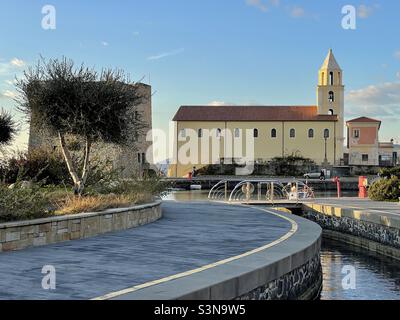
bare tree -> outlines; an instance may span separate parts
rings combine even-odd
[[[141,101],[142,97],[136,83],[131,83],[121,70],[104,69],[99,73],[82,65],[75,67],[74,62],[65,58],[60,60],[54,59],[47,60],[41,59],[36,66],[25,71],[22,79],[17,81],[19,109],[30,116],[34,113],[36,117],[31,117],[31,122],[44,127],[57,135],[62,152],[74,184],[74,193],[81,195],[84,189],[90,170],[90,154],[93,142],[101,142],[119,144],[125,144],[131,136],[143,129],[142,117],[135,117],[133,111]],[[67,135],[77,136],[85,140],[85,144],[82,171],[78,172],[78,165],[74,162],[66,142]]]

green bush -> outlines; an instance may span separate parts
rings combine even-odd
[[[35,219],[49,216],[52,212],[53,208],[48,199],[46,192],[38,186],[33,185],[29,188],[22,188],[17,184],[13,189],[9,189],[6,185],[0,183],[0,222]]]
[[[299,153],[296,153],[291,155],[283,157],[276,157],[269,161],[268,165],[273,173],[273,175],[282,176],[303,176],[304,173],[313,171],[317,167],[315,162],[311,159],[302,157]]]
[[[380,171],[380,176],[383,178],[392,178],[390,177],[395,176],[399,178],[400,178],[400,167],[396,167],[392,168],[388,168],[382,169]]]
[[[369,196],[371,200],[380,201],[398,201],[400,196],[400,180],[397,176],[393,176],[390,178],[383,178],[373,183],[369,189]]]
[[[39,149],[30,152],[20,153],[4,162],[0,167],[0,182],[11,184],[21,181],[39,181],[47,185],[55,185],[64,184],[69,185],[71,182],[67,167],[61,155],[56,152],[49,152]]]

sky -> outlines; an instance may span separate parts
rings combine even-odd
[[[315,105],[318,70],[331,47],[343,71],[346,90],[345,107],[346,119],[367,116],[382,120],[381,140],[393,139],[400,144],[400,21],[400,2],[391,0],[362,1],[278,0],[141,0],[46,0],[0,0],[0,106],[13,112],[18,119],[23,119],[15,109],[13,79],[21,76],[24,69],[37,62],[41,55],[46,58],[58,58],[63,56],[96,68],[109,67],[124,69],[132,78],[153,85],[153,128],[166,129],[180,105],[256,104],[261,105]],[[356,29],[350,30],[342,28],[342,7],[350,4],[357,9]],[[51,4],[56,10],[55,30],[42,28],[43,8]],[[24,124],[14,146],[20,148],[26,147],[28,126]]]

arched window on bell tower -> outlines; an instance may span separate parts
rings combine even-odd
[[[334,85],[334,74],[335,73],[331,72],[329,74],[329,85],[332,85],[330,86]]]
[[[335,100],[334,93],[335,92],[331,91],[329,93],[329,102],[334,102]]]

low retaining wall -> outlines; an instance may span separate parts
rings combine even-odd
[[[270,246],[257,249],[247,254],[232,258],[225,262],[218,263],[195,270],[117,292],[97,298],[101,300],[234,300],[262,300],[313,299],[318,298],[322,288],[322,269],[320,261],[320,253],[322,229],[316,224],[303,218],[281,212],[279,215],[291,221],[293,227],[290,236],[279,242]]]
[[[337,239],[389,256],[393,258],[400,259],[400,217],[385,215],[381,215],[377,213],[347,208],[334,207],[330,205],[314,204],[304,204],[302,216],[319,224],[324,230],[328,230],[323,235],[333,239]],[[344,234],[343,237],[338,236],[338,233]]]
[[[162,217],[161,202],[157,202],[149,204],[126,208],[112,209],[96,213],[87,213],[53,217],[41,219],[0,224],[0,252],[5,251],[19,250],[29,247],[45,245],[64,241],[82,239],[95,236],[104,233],[128,229],[154,222]]]

